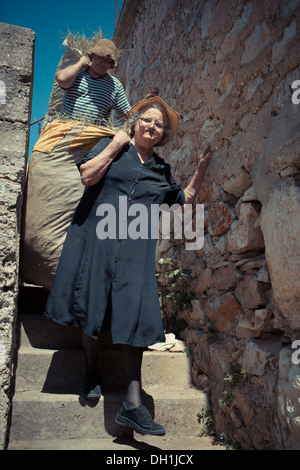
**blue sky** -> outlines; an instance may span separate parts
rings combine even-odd
[[[104,36],[111,40],[114,32],[116,0],[94,0],[87,2],[83,0],[53,0],[49,1],[33,0],[24,1],[19,0],[11,1],[6,0],[2,2],[0,21],[6,23],[24,27],[34,30],[36,35],[35,51],[33,101],[31,118],[31,122],[44,116],[47,110],[56,70],[65,49],[62,45],[63,39],[69,30],[75,33],[82,32],[88,37],[95,31],[101,28]],[[38,138],[38,125],[31,126],[29,156],[34,145]],[[123,0],[118,0],[118,13],[121,8]]]

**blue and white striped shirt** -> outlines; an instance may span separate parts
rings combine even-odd
[[[82,70],[78,74],[74,82],[71,87],[65,90],[63,102],[60,114],[61,119],[65,118],[70,119],[82,120],[85,118],[94,123],[100,125],[105,125],[105,122],[109,119],[111,111],[115,110],[118,116],[121,117],[127,113],[131,107],[126,97],[124,89],[122,85],[118,79],[107,72],[102,78],[93,78],[86,70]]]

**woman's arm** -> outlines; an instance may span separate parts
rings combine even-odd
[[[80,166],[81,179],[83,186],[90,186],[94,185],[99,182],[106,172],[113,161],[120,151],[130,140],[130,138],[126,132],[122,131],[118,131],[108,146],[99,154],[90,160]]]
[[[198,165],[193,177],[191,181],[187,187],[184,191],[185,195],[185,204],[189,204],[193,203],[197,196],[204,178],[207,167],[212,154],[211,151],[211,147],[209,143],[200,155]]]
[[[55,77],[58,83],[61,87],[66,89],[70,87],[74,81],[77,76],[79,72],[85,68],[89,68],[90,62],[86,57],[82,56],[78,62],[56,72]]]

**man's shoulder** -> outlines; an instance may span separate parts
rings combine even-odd
[[[106,75],[107,80],[111,81],[112,82],[119,87],[122,87],[122,85],[118,78],[110,73],[107,72]]]
[[[90,76],[87,71],[88,70],[84,69],[79,71],[75,80],[74,83],[81,83],[83,81],[88,80],[89,76]]]
[[[111,85],[115,88],[121,88],[123,87],[119,79],[110,73],[107,72],[103,77],[95,79],[89,74],[87,70],[83,69],[85,70],[82,70],[78,73],[77,78],[80,81],[86,81],[90,82],[94,85],[98,83],[105,83],[105,81],[107,85]]]
[[[88,77],[89,75],[86,69],[83,69],[79,71],[77,75],[77,77],[81,77],[80,78],[84,77]]]

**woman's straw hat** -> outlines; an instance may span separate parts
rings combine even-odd
[[[158,96],[152,96],[149,98],[143,99],[135,104],[128,113],[129,117],[130,115],[139,111],[145,107],[149,105],[157,103],[161,105],[165,111],[168,118],[169,127],[169,131],[167,135],[156,145],[158,146],[162,146],[169,142],[173,138],[176,133],[178,129],[179,123],[179,114],[173,109],[169,106]]]
[[[108,57],[114,61],[114,66],[118,65],[117,64],[117,48],[113,42],[107,39],[100,39],[92,48],[86,51],[86,52],[91,59],[91,54],[95,54],[101,57]]]

